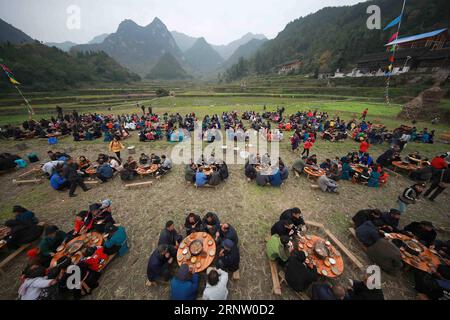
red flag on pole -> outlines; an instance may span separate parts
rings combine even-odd
[[[399,32],[397,32],[393,34],[388,41],[388,43],[392,42],[394,40],[398,37]]]

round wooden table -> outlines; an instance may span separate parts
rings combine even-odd
[[[421,168],[421,166],[410,163],[409,163],[402,161],[393,161],[392,164],[394,167],[393,171],[395,171],[398,169],[407,170],[405,171],[411,172],[409,171],[414,171]]]
[[[78,263],[82,257],[81,250],[86,247],[98,246],[102,246],[104,242],[103,234],[94,231],[94,232],[84,234],[77,237],[68,242],[64,245],[57,248],[57,252],[53,257],[50,264],[50,267],[55,267],[59,259],[64,256],[71,256],[74,263]],[[73,247],[73,252],[68,251]]]
[[[196,232],[191,234],[182,240],[178,249],[176,258],[178,263],[180,266],[184,263],[188,264],[190,270],[196,273],[201,272],[205,270],[211,265],[214,260],[216,256],[216,244],[212,236],[205,232]],[[203,244],[203,248],[201,253],[195,256],[191,254],[190,247],[191,243],[196,240],[200,240]]]
[[[416,256],[411,254],[403,247],[400,248],[402,260],[407,264],[415,268],[420,270],[431,274],[435,270],[437,269],[438,265],[442,263],[446,264],[446,262],[441,260],[434,252],[425,246],[415,239],[407,235],[402,234],[398,233],[389,233],[386,237],[391,240],[397,239],[404,241],[413,241],[422,251]]]
[[[362,173],[364,169],[367,166],[363,166],[358,164],[351,163],[353,164],[350,164],[351,169],[356,172],[361,173]]]
[[[158,165],[156,164],[152,164],[151,166],[146,168],[144,167],[138,167],[136,170],[137,173],[142,177],[146,175],[150,175],[155,173],[158,169]]]
[[[307,178],[310,179],[312,178],[310,177],[316,178],[320,178],[318,177],[322,176],[326,174],[326,171],[320,168],[319,169],[315,169],[311,167],[307,166],[304,169],[305,173],[307,174]]]
[[[343,273],[344,269],[344,264],[343,259],[340,253],[331,243],[327,245],[325,240],[320,237],[313,235],[306,234],[308,235],[296,237],[298,241],[296,244],[298,250],[305,252],[307,257],[305,263],[311,268],[316,266],[318,274],[329,278],[335,278],[339,276]],[[315,250],[315,246],[318,241],[322,241],[325,245],[326,249],[328,249],[328,253],[325,258],[321,257],[317,254]],[[332,259],[330,263],[330,258]]]
[[[212,174],[216,169],[216,167],[212,165],[208,166],[204,166],[203,168],[203,171],[206,176],[212,175]]]
[[[92,166],[91,166],[87,168],[84,172],[89,175],[95,175],[97,172],[97,168],[96,168]]]
[[[270,166],[268,165],[258,164],[255,166],[255,170],[258,172],[265,172],[270,170]]]

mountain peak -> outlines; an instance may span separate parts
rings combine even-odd
[[[125,31],[125,32],[137,29],[139,28],[139,24],[138,26],[133,20],[129,19],[125,19],[120,23],[118,27],[117,32]]]
[[[203,37],[199,37],[201,38],[198,38],[195,44],[196,45],[209,45],[205,38]]]
[[[146,27],[151,28],[167,29],[166,25],[157,17],[155,17],[151,23]]]
[[[165,24],[157,17],[155,17],[152,22],[152,24]]]

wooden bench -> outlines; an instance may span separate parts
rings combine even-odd
[[[14,179],[12,180],[13,184],[19,185],[26,184],[38,184],[42,182],[42,179],[23,180],[18,180]]]
[[[2,269],[11,261],[21,253],[30,247],[31,247],[31,243],[28,243],[21,246],[12,253],[5,258],[5,259],[0,262],[0,274],[4,275],[5,274],[3,270]]]
[[[277,269],[277,265],[276,261],[269,260],[269,262],[271,273],[273,285],[273,293],[277,295],[281,295],[281,287],[278,273]]]
[[[40,172],[43,172],[41,171],[41,167],[40,165],[36,167],[35,167],[30,170],[19,175],[18,178],[23,178],[30,175]]]
[[[315,227],[323,230],[325,233],[330,239],[349,259],[357,268],[362,269],[364,268],[364,266],[356,257],[353,253],[348,250],[346,246],[332,233],[327,229],[325,228],[323,224],[312,221],[305,221],[306,225],[314,226]]]
[[[300,300],[311,300],[307,294],[303,292],[300,292],[294,291],[297,296],[298,296]],[[280,279],[280,284],[285,283],[288,285],[286,280],[285,277],[285,273],[284,271],[280,271],[279,270],[278,275]]]
[[[364,269],[364,267],[363,263],[360,262],[353,253],[348,250],[343,243],[334,236],[329,230],[325,229],[324,230],[327,235],[341,250],[352,262],[356,267],[362,270]]]
[[[107,260],[103,266],[100,271],[103,271],[114,258],[116,257],[117,253],[114,254],[109,256],[108,260]]]
[[[151,186],[153,183],[153,181],[148,181],[144,182],[136,183],[127,184],[126,183],[125,188],[130,188],[142,186]]]
[[[214,188],[214,189],[217,187],[212,185],[206,184],[202,186],[199,186],[195,184],[194,183],[195,188]]]
[[[32,246],[32,243],[28,243],[22,245],[17,249],[6,257],[5,259],[0,262],[0,274],[3,275],[5,271],[1,270],[10,262],[21,253],[27,249]],[[43,227],[45,226],[45,222],[41,222],[37,225]]]

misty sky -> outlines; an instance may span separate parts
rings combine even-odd
[[[272,39],[278,32],[282,31],[288,22],[328,6],[352,5],[365,0],[0,0],[0,18],[20,29],[35,39],[46,42],[57,42],[70,41],[78,43],[85,43],[98,34],[115,32],[120,22],[125,19],[131,19],[143,26],[148,24],[157,16],[165,23],[169,30],[175,30],[194,36],[204,36],[209,43],[216,44],[226,44],[240,37],[248,32],[261,33]],[[81,30],[70,30],[65,26],[69,15],[65,12],[70,5],[78,5],[81,10]]]

